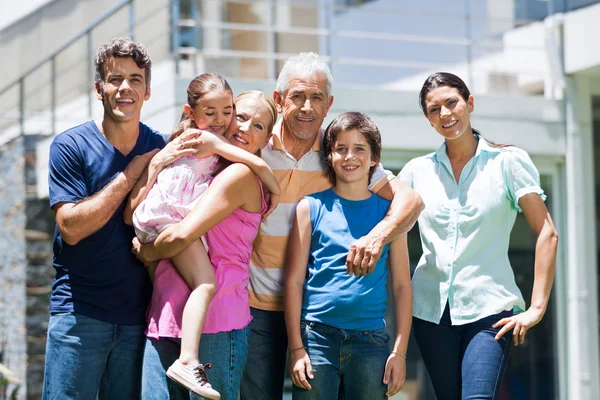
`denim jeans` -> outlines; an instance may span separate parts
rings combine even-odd
[[[251,308],[253,319],[249,324],[252,331],[248,359],[241,386],[241,400],[281,400],[283,395],[283,386],[286,368],[287,334],[283,312],[273,311],[267,311]]]
[[[498,399],[500,387],[508,361],[512,340],[512,332],[506,333],[499,341],[495,341],[495,335],[501,328],[492,328],[493,324],[503,318],[512,316],[512,311],[506,311],[483,318],[475,322],[463,325],[451,325],[449,309],[448,304],[438,325],[413,317],[413,326],[415,337],[433,385],[438,400],[475,399]]]
[[[221,393],[221,400],[238,400],[240,384],[248,353],[250,329],[246,327],[240,330],[202,335],[199,350],[199,360],[203,363],[211,362],[212,367],[205,372],[213,388]],[[142,400],[148,400],[152,399],[161,400],[169,399],[176,400],[202,399],[194,394],[166,377],[166,371],[173,362],[179,357],[180,347],[180,339],[162,337],[158,339],[147,338],[144,358],[142,380]]]
[[[341,398],[345,400],[363,400],[386,399],[387,385],[383,384],[386,363],[390,353],[388,345],[390,337],[385,328],[367,331],[345,330],[314,322],[301,321],[302,338],[311,362],[314,378],[308,380],[313,389],[308,390],[295,386],[293,388],[293,400],[327,400]]]
[[[144,325],[118,325],[97,320],[75,313],[53,314],[49,321],[47,339],[43,391],[42,398],[50,400],[59,399],[95,400],[97,395],[99,400],[110,399],[137,399],[140,395],[142,365],[144,346]]]

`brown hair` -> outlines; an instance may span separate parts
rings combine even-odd
[[[109,58],[132,58],[138,67],[145,70],[146,89],[150,86],[151,76],[151,60],[144,45],[134,42],[128,38],[116,38],[98,48],[94,61],[95,69],[95,83],[101,88],[105,78],[104,65]]]
[[[225,79],[219,75],[214,73],[204,73],[193,79],[188,86],[187,91],[187,103],[192,109],[196,106],[201,98],[211,91],[220,90],[229,92],[233,98],[233,93],[231,87]],[[183,133],[185,130],[196,127],[194,121],[183,111],[178,125],[169,137],[169,141],[173,140]]]
[[[464,81],[459,77],[453,74],[446,72],[437,72],[430,75],[425,81],[419,93],[419,100],[420,106],[426,118],[428,115],[426,107],[426,96],[430,91],[439,87],[450,87],[456,89],[464,100],[467,101],[471,95],[470,91]],[[473,133],[480,138],[484,138],[490,146],[497,148],[503,148],[513,146],[509,144],[497,144],[483,137],[479,131],[475,129],[472,129]]]
[[[381,134],[376,124],[365,114],[358,112],[346,112],[337,116],[328,126],[325,131],[323,139],[323,149],[327,167],[328,176],[335,185],[336,177],[331,161],[333,149],[339,135],[343,132],[355,129],[362,133],[370,147],[372,160],[379,163],[381,155]],[[377,165],[370,167],[369,174],[369,183]]]

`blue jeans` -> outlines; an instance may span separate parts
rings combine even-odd
[[[118,325],[101,321],[75,313],[53,314],[49,321],[47,339],[43,391],[42,398],[50,400],[61,399],[95,400],[97,395],[99,399],[136,399],[140,397],[142,364],[144,347],[144,325]]]
[[[303,343],[307,350],[313,370],[314,378],[308,380],[313,389],[309,390],[293,386],[293,400],[326,400],[342,398],[346,400],[361,400],[386,399],[387,385],[383,384],[386,363],[390,353],[388,345],[390,337],[385,328],[367,331],[345,330],[314,322],[302,321],[301,326]]]
[[[267,311],[251,308],[253,319],[249,324],[252,332],[248,360],[241,386],[241,400],[281,400],[283,395],[283,387],[286,368],[287,336],[284,313],[277,311]]]
[[[221,393],[221,400],[237,400],[242,376],[246,362],[248,353],[250,330],[248,326],[240,330],[236,330],[214,334],[202,334],[199,350],[199,360],[203,363],[211,362],[213,368],[205,370],[213,388]],[[142,400],[149,400],[153,399],[160,400],[170,399],[177,400],[201,399],[201,397],[194,394],[166,377],[166,371],[179,356],[180,348],[180,339],[162,337],[158,339],[147,338],[144,359],[142,379]]]
[[[438,325],[413,317],[413,326],[415,337],[433,385],[438,400],[473,399],[498,399],[500,387],[508,361],[512,337],[512,332],[506,333],[499,341],[495,341],[495,335],[500,329],[495,329],[491,326],[500,319],[512,316],[512,311],[506,311],[483,318],[475,322],[463,325],[451,325],[449,309],[448,304]]]

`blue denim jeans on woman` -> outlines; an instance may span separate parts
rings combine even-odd
[[[448,304],[438,325],[413,317],[413,326],[415,337],[430,377],[438,400],[498,399],[500,388],[509,357],[512,340],[512,332],[508,332],[499,341],[495,340],[495,336],[501,328],[492,328],[493,324],[503,318],[512,316],[512,311],[506,311],[483,318],[475,322],[463,325],[451,325],[449,309]]]
[[[199,350],[199,362],[210,362],[213,366],[206,373],[210,383],[221,395],[221,400],[238,400],[241,379],[247,361],[250,333],[249,326],[239,330],[214,334],[202,334]],[[153,339],[147,337],[143,363],[142,386],[142,400],[163,400],[167,399],[177,400],[202,399],[166,377],[166,371],[173,362],[179,357],[180,349],[180,339],[168,338]]]
[[[309,390],[293,386],[293,400],[325,400],[342,398],[346,400],[365,400],[386,399],[387,385],[383,384],[383,379],[387,360],[390,353],[388,345],[391,336],[384,329],[365,331],[345,330],[314,322],[301,321],[302,338],[312,365],[314,378],[308,380],[313,389]]]
[[[145,337],[143,325],[118,325],[101,321],[75,313],[54,314],[49,319],[46,349],[46,356],[42,399],[73,399],[82,400],[109,399],[136,399],[140,397],[142,363]]]

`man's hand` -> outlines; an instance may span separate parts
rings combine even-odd
[[[159,149],[155,149],[139,156],[134,157],[129,163],[123,171],[123,173],[132,186],[130,188],[135,184],[142,174],[150,161],[159,151]]]
[[[299,350],[292,352],[290,358],[290,375],[294,384],[299,387],[309,390],[312,388],[309,383],[307,378],[313,379],[314,377],[309,357],[305,349],[299,349]]]
[[[351,245],[346,261],[346,263],[348,274],[352,274],[358,277],[370,274],[374,269],[381,255],[386,240],[380,235],[372,231],[367,235],[362,237]]]

